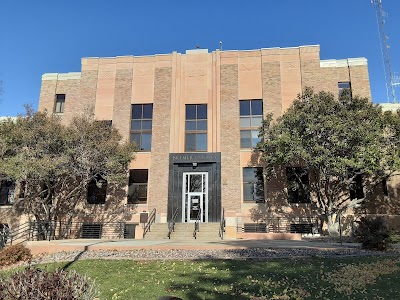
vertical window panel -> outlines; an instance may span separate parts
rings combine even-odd
[[[139,151],[151,151],[152,129],[152,114],[153,104],[132,104],[131,137],[131,141],[136,143]]]
[[[241,140],[241,148],[255,148],[258,142],[260,142],[262,139],[258,137],[259,128],[262,124],[263,116],[262,100],[240,100],[240,118]]]
[[[207,151],[207,104],[191,104],[186,106],[185,138],[185,152]]]

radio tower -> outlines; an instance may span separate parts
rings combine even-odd
[[[400,76],[395,76],[392,72],[390,61],[389,51],[388,38],[385,33],[384,27],[385,25],[385,17],[387,17],[387,13],[383,11],[382,6],[382,0],[371,0],[371,2],[374,6],[376,11],[376,15],[379,33],[384,69],[386,86],[388,103],[397,103],[395,91],[395,87],[400,84]]]

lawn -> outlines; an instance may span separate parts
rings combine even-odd
[[[109,299],[117,299],[154,300],[163,295],[174,295],[188,300],[205,299],[345,299],[400,299],[400,257],[388,257],[330,258],[330,259],[314,257],[307,259],[245,260],[159,261],[103,260],[86,260],[74,262],[69,268],[85,274],[96,281],[100,293],[98,297],[102,300]],[[40,268],[53,269],[59,267],[63,267],[66,263],[55,263],[40,266]]]

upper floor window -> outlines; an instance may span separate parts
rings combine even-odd
[[[310,198],[309,187],[309,181],[308,172],[306,168],[298,167],[287,167],[286,172],[288,188],[288,199],[289,203],[308,203],[312,200]]]
[[[146,169],[136,169],[134,170],[130,170],[129,175],[128,199],[128,204],[146,203],[147,201],[147,197],[148,175],[148,170]]]
[[[131,131],[131,139],[130,137],[131,142],[135,142],[137,146],[139,151],[151,151],[152,131],[152,118],[153,104],[132,104]]]
[[[241,148],[255,148],[261,140],[259,136],[259,128],[262,124],[263,116],[263,109],[262,100],[240,100],[240,130]]]
[[[65,98],[65,94],[56,94],[55,105],[54,112],[57,113],[64,113]]]
[[[89,182],[88,187],[87,202],[90,204],[104,204],[105,202],[107,190],[107,180],[105,179],[100,175],[98,175],[98,176]]]
[[[348,91],[350,93],[350,97],[352,93],[351,87],[351,83],[349,82],[338,82],[338,92],[339,98],[342,96],[345,91]]]
[[[243,169],[243,201],[250,201],[263,202],[265,201],[264,194],[264,186],[263,173],[262,168],[256,167],[247,167]]]
[[[207,104],[200,104],[198,105],[186,105],[186,111],[185,134],[185,152],[198,151],[207,151]]]

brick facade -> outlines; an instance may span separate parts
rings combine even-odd
[[[66,94],[65,109],[62,122],[69,122],[75,114],[90,108],[94,110],[95,118],[101,120],[112,119],[113,126],[118,129],[125,140],[130,140],[131,104],[153,103],[152,143],[150,152],[138,152],[130,165],[130,169],[149,169],[147,203],[129,207],[133,214],[126,221],[139,222],[139,213],[157,208],[157,222],[167,222],[169,195],[175,195],[168,184],[171,180],[170,153],[185,153],[185,106],[191,104],[207,104],[207,153],[221,153],[220,172],[212,160],[206,167],[216,171],[214,178],[220,179],[221,205],[232,217],[252,222],[251,215],[256,209],[267,211],[269,216],[310,216],[313,211],[312,207],[291,207],[287,205],[285,190],[286,186],[284,171],[277,180],[266,183],[266,195],[268,206],[243,201],[243,182],[242,175],[244,167],[260,166],[259,157],[249,149],[240,149],[240,127],[239,100],[263,99],[263,115],[272,114],[275,120],[284,113],[305,86],[313,87],[316,91],[325,90],[338,96],[338,82],[351,82],[353,94],[371,98],[366,58],[320,61],[320,46],[304,46],[292,48],[275,48],[246,51],[215,51],[211,53],[203,49],[188,50],[186,54],[174,53],[166,55],[116,57],[112,58],[83,58],[81,73],[57,74],[44,74],[42,82],[39,109],[54,112],[55,94]],[[197,154],[208,154],[203,152],[193,153],[192,161],[182,164],[187,168],[193,164],[192,172],[197,172],[207,158],[203,155],[198,170],[194,163]],[[126,197],[121,197],[119,201],[126,203]]]

